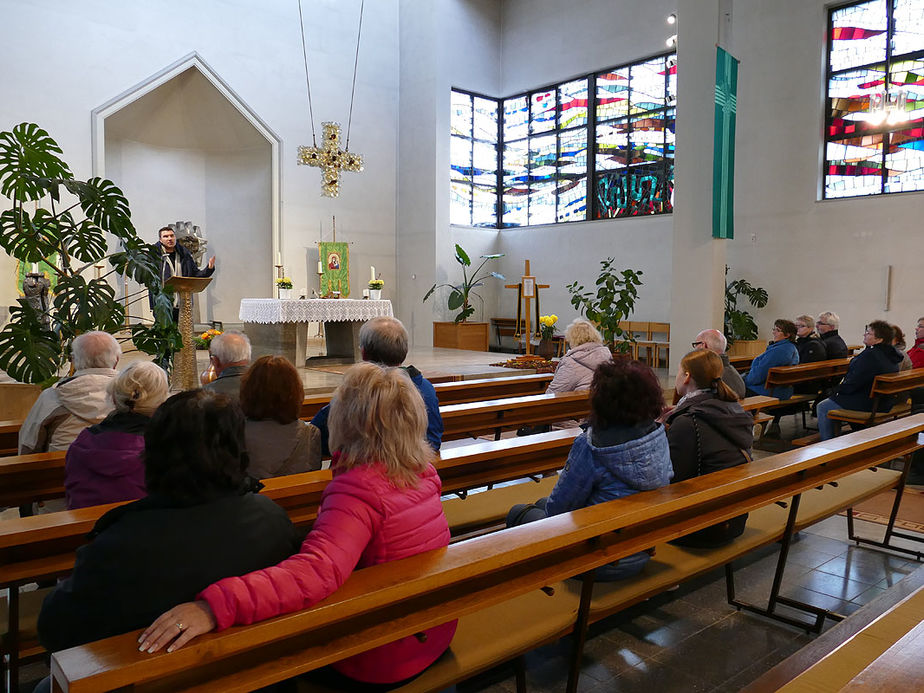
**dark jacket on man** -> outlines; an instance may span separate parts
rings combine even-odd
[[[847,345],[840,336],[837,330],[832,330],[825,333],[820,336],[825,348],[826,356],[826,360],[845,358],[849,356]]]
[[[845,377],[829,396],[834,401],[842,408],[860,411],[872,411],[873,401],[869,394],[876,376],[891,373],[897,373],[903,360],[903,353],[890,344],[879,343],[865,349],[851,359]],[[894,397],[880,397],[879,411],[888,412],[894,403]]]
[[[74,572],[46,597],[38,621],[39,641],[50,653],[148,626],[162,613],[180,603],[194,600],[200,591],[223,577],[240,575],[275,564],[298,551],[302,536],[293,526],[284,510],[267,497],[248,492],[241,494],[231,493],[198,505],[181,505],[162,497],[148,497],[109,511],[97,521],[89,544],[77,549]]]
[[[795,344],[799,355],[799,363],[801,364],[822,361],[828,359],[826,348],[824,343],[818,335],[814,332],[806,337],[797,337]],[[794,386],[794,392],[797,394],[816,394],[824,386],[826,381],[824,379],[803,383],[799,383]]]
[[[184,247],[181,243],[177,242],[175,249],[175,253],[176,257],[174,261],[177,262],[180,268],[181,275],[187,277],[210,277],[216,269],[207,267],[200,269],[189,250]],[[164,247],[159,240],[154,246],[159,256],[161,265],[160,270],[161,284],[165,283],[169,278],[173,276],[173,267],[166,257],[168,254],[164,252]],[[153,296],[149,295],[149,303],[153,310]]]
[[[242,379],[243,374],[247,372],[249,366],[233,366],[223,369],[219,376],[213,381],[205,385],[204,389],[228,395],[234,398],[239,398]]]

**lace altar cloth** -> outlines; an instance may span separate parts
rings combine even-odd
[[[391,300],[345,299],[308,299],[298,300],[263,298],[247,298],[240,301],[239,319],[245,323],[259,323],[263,324],[297,322],[336,322],[365,321],[378,316],[393,316]]]

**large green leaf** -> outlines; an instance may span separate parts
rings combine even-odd
[[[0,192],[5,196],[18,201],[37,200],[44,196],[48,190],[39,178],[71,178],[72,175],[66,163],[56,155],[63,152],[45,130],[32,123],[21,123],[9,131],[0,132]]]
[[[159,252],[154,246],[131,240],[122,242],[123,250],[112,254],[109,258],[110,265],[120,274],[125,274],[150,289],[160,284],[160,270],[161,260],[159,256]]]
[[[61,357],[61,342],[53,332],[45,329],[40,321],[40,316],[24,299],[20,299],[20,307],[11,307],[11,319],[0,332],[0,367],[16,380],[25,383],[41,383],[54,376],[57,372]]]
[[[12,256],[24,262],[38,262],[58,251],[61,229],[59,221],[44,209],[38,209],[32,217],[20,208],[6,210],[0,214],[0,246]]]
[[[88,282],[79,274],[60,278],[53,304],[56,312],[55,319],[60,323],[63,334],[76,334],[94,330],[117,331],[124,321],[124,310],[121,304],[116,302],[114,289],[104,280],[92,280]]]
[[[82,262],[88,263],[100,261],[106,254],[107,244],[103,231],[88,219],[84,219],[64,236],[64,245],[66,252]]]
[[[173,322],[168,325],[146,325],[139,323],[131,325],[132,339],[134,345],[142,352],[161,358],[167,353],[178,352],[183,346],[182,336]]]
[[[455,246],[456,260],[464,266],[471,266],[471,261],[468,255],[460,245],[456,244]]]
[[[64,181],[64,185],[79,198],[81,207],[88,218],[105,231],[109,232],[121,239],[132,238],[136,236],[134,227],[131,220],[131,214],[128,201],[122,192],[112,181],[96,177],[85,182],[79,181]]]
[[[455,310],[461,307],[465,301],[465,294],[457,289],[453,289],[450,294],[448,300],[448,308],[451,310]]]

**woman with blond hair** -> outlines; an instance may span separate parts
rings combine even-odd
[[[140,498],[146,495],[144,464],[141,457],[144,446],[144,434],[151,416],[167,397],[168,387],[165,372],[152,362],[137,362],[130,365],[109,382],[107,391],[115,409],[101,422],[83,430],[66,452],[65,489],[67,508],[72,509]]]
[[[750,462],[753,437],[753,419],[739,404],[737,395],[722,380],[723,364],[719,356],[709,350],[698,350],[687,353],[680,362],[674,388],[682,398],[665,418],[673,472],[673,483]],[[727,521],[704,529],[674,541],[682,545],[709,547],[721,545],[740,535],[744,530],[747,515],[742,515]]]
[[[450,534],[440,501],[441,482],[432,463],[436,456],[426,439],[427,415],[423,400],[408,375],[402,370],[364,362],[351,367],[332,399],[329,421],[333,479],[323,493],[318,517],[298,553],[275,566],[239,577],[223,579],[202,591],[194,602],[179,605],[162,615],[140,638],[141,649],[153,652],[169,644],[168,651],[176,650],[197,635],[236,624],[246,624],[309,607],[336,591],[354,569],[395,560],[448,545]],[[456,627],[455,620],[424,631],[423,636],[408,636],[335,663],[322,675],[347,690],[362,690],[364,686],[396,686],[420,674],[448,648]]]
[[[559,393],[589,389],[597,366],[613,357],[611,352],[603,343],[602,337],[594,325],[586,319],[577,318],[566,328],[565,335],[569,348],[558,364],[553,379],[547,389],[546,393]]]

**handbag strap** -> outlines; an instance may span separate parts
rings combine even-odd
[[[710,422],[709,420],[704,418],[703,420],[711,429],[717,433],[734,447],[740,451],[745,459],[748,464],[753,461],[752,456],[748,453],[746,449],[739,446],[723,431]],[[696,424],[696,415],[691,412],[691,417],[694,423],[694,428],[696,432],[698,452],[698,461],[700,465],[702,464],[700,445],[701,445],[699,431]]]

